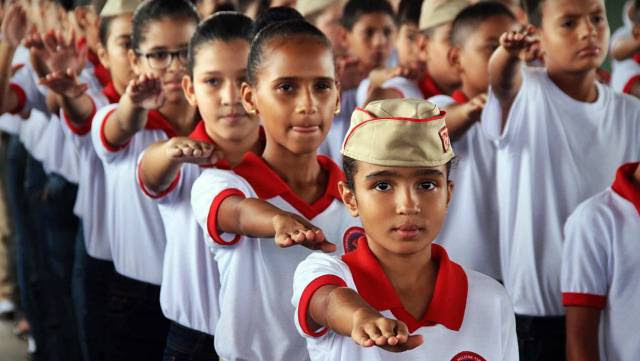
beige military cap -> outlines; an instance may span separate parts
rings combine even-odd
[[[426,30],[453,21],[458,14],[465,8],[471,4],[468,0],[424,0],[421,10],[419,21],[419,30]]]
[[[440,110],[437,106],[427,101],[418,99],[390,99],[371,102],[364,108],[357,108],[352,115],[350,127],[342,147],[341,153],[346,156],[359,161],[382,166],[407,167],[431,167],[445,164],[451,160],[454,156],[445,121],[445,112]]]
[[[100,14],[101,17],[107,17],[116,16],[133,13],[141,2],[143,1],[139,0],[107,0]]]

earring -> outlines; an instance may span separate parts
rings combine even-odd
[[[255,115],[257,113],[255,109],[251,109],[246,112],[252,115]]]
[[[341,110],[341,108],[342,107],[338,106],[334,113],[336,115],[340,114]]]

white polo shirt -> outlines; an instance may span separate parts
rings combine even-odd
[[[39,88],[36,79],[37,76],[30,63],[27,63],[19,69],[10,80],[9,88],[16,93],[18,100],[18,105],[16,109],[12,109],[11,113],[18,114],[16,113],[27,114],[33,109],[37,109],[48,114],[48,108],[46,102],[46,98]]]
[[[432,257],[439,262],[439,267],[433,296],[425,315],[418,320],[404,308],[399,297],[375,256],[368,247],[366,237],[361,237],[357,243],[357,249],[339,258],[323,254],[312,254],[298,266],[294,277],[292,302],[296,309],[295,320],[299,333],[306,337],[311,361],[393,360],[414,361],[483,361],[494,360],[513,361],[519,359],[514,315],[510,300],[503,287],[493,279],[472,270],[466,270],[449,259],[446,250],[437,244],[432,244]],[[324,285],[334,285],[354,289],[370,305],[385,317],[404,321],[412,335],[422,335],[425,343],[410,351],[395,354],[376,347],[365,348],[358,345],[349,337],[345,337],[327,329],[312,330],[307,323],[309,304],[314,292]]]
[[[457,159],[451,173],[451,178],[454,182],[453,196],[444,225],[435,242],[444,246],[453,260],[465,267],[488,275],[498,280],[502,279],[499,254],[499,233],[497,216],[496,161],[496,147],[485,134],[483,129],[479,123],[475,123],[460,137],[451,143]],[[464,104],[470,100],[461,92],[456,90],[451,96],[441,95],[432,97],[428,100],[442,109],[455,104]]]
[[[140,155],[150,144],[175,136],[175,133],[166,119],[158,111],[149,111],[147,124],[144,129],[136,133],[127,144],[116,147],[107,142],[104,133],[104,127],[107,119],[117,108],[119,104],[112,104],[97,110],[91,131],[93,144],[97,155],[102,161],[106,177],[106,196],[113,200],[106,205],[111,207],[111,238],[111,251],[116,271],[129,278],[157,285],[161,285],[162,275],[162,264],[164,256],[165,240],[164,226],[156,203],[144,195],[138,186],[137,171],[137,163]]]
[[[230,171],[215,169],[205,169],[192,188],[191,202],[197,221],[207,234],[206,239],[215,244],[214,251],[221,277],[220,304],[221,315],[216,329],[215,348],[221,358],[227,361],[249,360],[256,361],[292,360],[301,361],[309,359],[304,339],[297,334],[292,316],[294,309],[291,305],[293,275],[297,265],[313,251],[301,246],[282,248],[276,246],[273,238],[264,239],[228,234],[219,234],[216,223],[218,208],[223,200],[231,196],[260,198],[285,211],[301,214],[322,230],[329,241],[336,243],[339,255],[343,253],[343,239],[348,230],[359,225],[358,219],[351,217],[339,197],[337,183],[343,176],[339,168],[328,158],[319,155],[318,161],[322,168],[330,174],[325,194],[313,204],[309,204],[298,197],[263,159],[252,153],[247,153],[242,163]]]
[[[62,117],[66,126],[68,138],[77,151],[80,164],[78,178],[78,189],[74,211],[76,215],[82,219],[84,240],[87,253],[94,258],[108,261],[112,260],[110,244],[110,229],[112,225],[110,210],[112,199],[106,195],[106,177],[102,163],[95,150],[91,137],[91,130],[96,110],[110,104],[118,103],[120,97],[115,90],[112,82],[107,87],[96,92],[95,89],[87,92],[94,104],[94,109],[92,113],[83,124],[72,123],[66,114],[62,111]]]
[[[612,59],[611,64],[612,69],[611,76],[611,87],[618,92],[629,93],[632,87],[635,83],[640,81],[640,54],[636,54],[636,55],[624,60],[620,61]],[[632,29],[625,26],[615,31],[611,38],[611,44],[622,38],[628,37],[632,37]]]
[[[500,232],[502,272],[504,284],[512,299],[517,314],[536,316],[555,316],[564,314],[561,298],[560,279],[564,223],[570,214],[581,202],[606,188],[617,165],[640,158],[640,102],[629,95],[622,95],[596,82],[599,97],[593,104],[576,101],[563,92],[552,82],[544,68],[522,68],[522,86],[513,103],[504,132],[500,131],[502,118],[500,105],[492,90],[483,112],[481,124],[498,145],[497,163],[498,217]]]
[[[640,314],[638,307],[640,292],[638,284],[640,277],[640,255],[638,251],[638,240],[640,240],[640,187],[632,182],[632,177],[639,163],[630,163],[621,167],[612,186],[582,203],[572,214],[566,223],[562,273],[563,302],[565,306],[591,307],[601,310],[599,342],[600,360],[604,361],[623,360],[636,360],[640,352],[636,330]]]

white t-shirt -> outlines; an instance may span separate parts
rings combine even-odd
[[[424,97],[422,92],[419,87],[417,82],[401,77],[395,77],[388,80],[382,85],[382,89],[392,89],[398,92],[399,98],[406,98],[423,99]],[[367,99],[368,90],[370,85],[370,81],[369,78],[365,78],[359,85],[357,89],[356,102],[357,106],[364,106]]]
[[[487,134],[495,139],[498,145],[497,164],[497,180],[502,272],[504,284],[512,299],[516,313],[534,316],[554,316],[564,314],[561,299],[560,274],[564,224],[569,215],[581,202],[606,188],[617,165],[640,158],[640,102],[631,96],[618,94],[610,88],[597,83],[598,98],[593,104],[576,101],[563,92],[552,82],[544,68],[522,68],[522,86],[512,106],[504,132],[500,131],[502,118],[500,105],[492,90],[482,115],[482,124]]]
[[[117,109],[118,103],[101,108],[95,115],[91,131],[93,143],[96,153],[102,161],[106,176],[106,196],[111,198],[113,202],[105,204],[111,207],[111,238],[111,251],[116,271],[129,278],[157,285],[161,285],[162,273],[162,265],[166,240],[162,220],[156,203],[144,195],[138,184],[137,173],[137,164],[140,154],[150,145],[160,140],[165,140],[175,135],[168,121],[157,111],[149,111],[147,124],[144,129],[136,133],[127,144],[118,147],[108,144],[104,135],[104,127],[107,119]]]
[[[470,360],[481,361],[496,360],[513,361],[519,358],[513,310],[508,296],[503,287],[496,281],[475,271],[463,269],[460,265],[450,261],[444,248],[436,244],[432,245],[432,256],[440,262],[432,300],[422,319],[417,319],[404,308],[399,297],[375,256],[369,249],[365,237],[358,239],[357,249],[339,258],[322,254],[312,254],[298,266],[294,277],[292,302],[296,309],[295,320],[299,333],[306,337],[308,348],[312,361],[392,360],[415,361],[462,361]],[[313,293],[323,285],[334,285],[355,289],[365,301],[385,317],[401,320],[407,325],[411,334],[423,336],[424,344],[410,351],[395,354],[376,347],[365,348],[358,345],[351,338],[340,335],[325,328],[313,331],[307,324],[306,318]]]
[[[166,191],[156,194],[145,188],[143,182],[138,180],[142,191],[157,202],[164,226],[167,242],[165,252],[160,298],[160,302],[164,315],[169,319],[188,328],[213,335],[220,314],[218,299],[220,284],[218,268],[204,235],[197,223],[191,207],[190,198],[192,186],[204,168],[193,164],[183,164],[179,174]],[[203,122],[199,122],[190,137],[202,141],[212,142],[206,133]]]
[[[624,92],[628,93],[634,82],[640,81],[640,58],[631,57],[631,58],[619,61],[612,59],[611,64],[612,68],[611,79],[611,85],[613,89],[619,92]],[[622,38],[631,36],[631,29],[626,27],[621,27],[612,35],[610,44],[612,44],[616,41]]]
[[[292,360],[301,361],[309,359],[304,339],[298,336],[292,316],[295,310],[290,303],[292,293],[291,286],[296,266],[313,252],[301,246],[280,248],[275,245],[273,238],[263,239],[227,234],[219,234],[216,223],[218,207],[225,198],[235,195],[262,199],[285,211],[302,215],[323,231],[327,239],[337,244],[339,254],[343,253],[343,237],[349,229],[359,225],[358,219],[351,217],[339,197],[337,183],[342,177],[342,171],[329,159],[319,155],[318,162],[330,174],[325,195],[311,205],[300,199],[264,160],[252,153],[247,153],[242,163],[230,171],[215,169],[206,169],[194,184],[192,191],[191,202],[197,221],[206,233],[206,239],[215,244],[214,251],[220,274],[221,283],[220,298],[220,318],[216,329],[215,348],[220,357],[227,361],[250,360],[255,361]]]
[[[613,186],[585,201],[573,212],[566,223],[562,273],[563,302],[565,306],[591,307],[602,310],[600,321],[599,346],[600,361],[635,360],[640,353],[640,346],[636,332],[640,314],[637,303],[640,298],[640,289],[637,284],[640,277],[640,254],[638,250],[638,240],[640,240],[640,187],[632,183],[631,178],[638,165],[634,163],[623,166],[619,171]]]
[[[456,157],[456,162],[451,174],[451,178],[454,182],[453,196],[445,222],[436,242],[444,246],[453,260],[465,267],[488,275],[498,280],[503,279],[500,270],[499,245],[499,232],[497,215],[496,178],[496,147],[484,133],[483,129],[479,123],[475,123],[462,136],[455,140],[452,144]],[[469,100],[460,92],[456,92],[456,98],[445,95],[434,96],[428,100],[442,109],[457,103],[464,103]]]
[[[63,111],[61,116],[66,124],[67,136],[77,151],[80,164],[78,178],[78,189],[74,211],[82,220],[84,241],[87,254],[94,258],[108,261],[112,260],[110,244],[110,229],[113,224],[111,219],[112,199],[106,195],[106,177],[103,165],[95,150],[91,137],[91,130],[94,121],[98,121],[94,116],[97,110],[109,104],[117,103],[120,99],[111,83],[103,90],[90,89],[87,93],[94,103],[94,110],[84,124],[79,125],[72,122]]]

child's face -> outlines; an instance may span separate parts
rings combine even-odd
[[[139,48],[129,52],[133,69],[136,75],[153,73],[162,80],[165,98],[168,103],[175,103],[185,100],[182,84],[183,76],[187,74],[187,67],[188,43],[195,30],[196,24],[192,21],[167,18],[150,22],[145,29],[144,40],[139,46]]]
[[[460,82],[460,77],[455,68],[451,67],[448,60],[448,54],[451,47],[449,39],[451,28],[451,23],[447,23],[434,29],[430,37],[422,35],[421,49],[423,58],[426,62],[428,71],[431,77],[441,86],[445,86],[455,88]]]
[[[499,45],[499,39],[503,33],[517,30],[518,26],[517,22],[507,16],[494,16],[489,18],[485,21],[473,31],[468,34],[461,47],[453,49],[453,53],[458,55],[453,57],[454,66],[459,70],[463,85],[466,89],[471,90],[472,94],[466,94],[467,96],[472,97],[487,91],[489,83],[488,72],[488,66],[490,57]]]
[[[420,59],[419,44],[420,33],[417,24],[406,23],[408,24],[401,24],[396,41],[396,49],[397,49],[399,65],[407,67],[415,70],[419,70],[423,67],[423,63]]]
[[[348,50],[352,55],[362,62],[364,66],[371,70],[384,67],[390,56],[395,38],[395,25],[391,16],[385,13],[372,13],[363,15],[360,17],[346,37],[347,41]]]
[[[550,73],[560,72],[565,73],[579,73],[596,69],[604,62],[608,49],[610,33],[605,10],[604,0],[547,0],[542,5],[542,22],[539,34],[542,49],[544,53],[545,65]]]
[[[349,189],[341,182],[340,189],[344,201],[353,216],[359,216],[369,240],[369,245],[374,253],[379,254],[376,250],[386,252],[409,255],[422,251],[431,244],[440,231],[444,223],[453,188],[452,182],[448,181],[446,165],[426,168],[404,167],[385,167],[358,161],[354,179],[354,190]]]
[[[274,142],[295,154],[305,154],[315,152],[325,138],[331,126],[332,120],[339,105],[339,94],[335,78],[335,67],[332,51],[316,40],[303,37],[291,39],[274,39],[265,45],[262,62],[256,76],[256,85],[243,84],[242,95],[245,109],[256,112],[261,119],[267,135],[267,142]]]
[[[132,15],[128,14],[113,18],[110,23],[106,46],[99,47],[98,54],[102,63],[109,70],[116,89],[122,92],[130,80],[133,76],[133,72],[127,54],[131,47],[131,39],[130,41],[132,26]]]
[[[343,5],[342,1],[337,3],[323,10],[317,17],[314,22],[314,25],[327,36],[331,43],[337,56],[345,55],[346,50],[344,44],[344,29],[340,23],[340,18],[342,13]]]
[[[234,141],[239,141],[244,139],[259,126],[257,117],[249,115],[242,106],[241,97],[241,85],[246,79],[246,63],[249,51],[249,43],[245,40],[237,39],[229,42],[215,41],[201,45],[196,54],[195,65],[193,71],[193,81],[186,75],[183,83],[188,100],[194,107],[198,107],[200,114],[205,122],[207,130],[213,132],[222,139]]]

